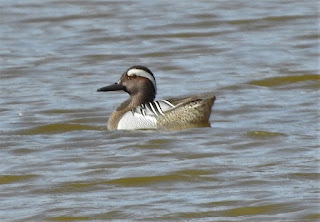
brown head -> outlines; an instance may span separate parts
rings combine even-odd
[[[141,105],[139,104],[150,102],[154,100],[156,93],[156,82],[153,74],[147,67],[137,65],[130,68],[124,73],[122,75],[119,80],[115,83],[111,85],[100,88],[97,90],[98,92],[105,91],[115,91],[122,90],[126,92],[130,95],[130,100],[136,105]]]

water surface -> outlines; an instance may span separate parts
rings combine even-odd
[[[0,8],[0,88],[0,148],[0,221],[104,221],[109,220],[142,221],[319,221],[319,95],[319,33],[316,1],[177,1],[74,1],[46,0],[2,1]],[[97,93],[96,89],[116,81],[127,68],[136,64],[147,65],[157,77],[158,98],[210,92],[214,92],[217,97],[210,120],[211,127],[169,132],[138,131],[134,132],[108,131],[106,125],[107,117],[128,96],[124,93]]]

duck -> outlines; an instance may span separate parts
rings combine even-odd
[[[156,80],[154,75],[149,68],[141,65],[135,65],[126,70],[121,76],[118,81],[110,85],[97,89],[98,92],[117,91],[123,91],[129,94],[129,98],[120,104],[120,106],[114,111],[112,113],[108,120],[107,124],[108,130],[149,130],[155,129],[176,130],[180,130],[188,128],[201,127],[210,127],[209,119],[212,111],[212,107],[216,98],[213,93],[205,93],[197,95],[169,98],[155,101],[157,90]]]

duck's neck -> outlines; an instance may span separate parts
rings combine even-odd
[[[126,112],[133,109],[138,106],[142,104],[149,103],[147,102],[151,102],[154,100],[155,96],[154,94],[151,95],[147,93],[136,93],[138,94],[131,95],[129,99],[128,99],[122,103],[121,104],[117,109],[117,111],[124,111]]]

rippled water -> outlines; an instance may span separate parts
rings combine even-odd
[[[0,8],[0,88],[1,139],[0,162],[0,221],[75,221],[79,220],[172,221],[313,221],[320,220],[319,185],[319,85],[319,27],[317,15],[319,4],[315,1],[135,1],[86,1],[34,0],[16,1],[2,0]],[[155,73],[160,98],[214,91],[217,97],[210,120],[211,127],[169,132],[138,131],[134,132],[108,131],[106,125],[108,115],[128,96],[124,93],[96,93],[97,88],[117,81],[121,73],[134,64],[146,65]]]

